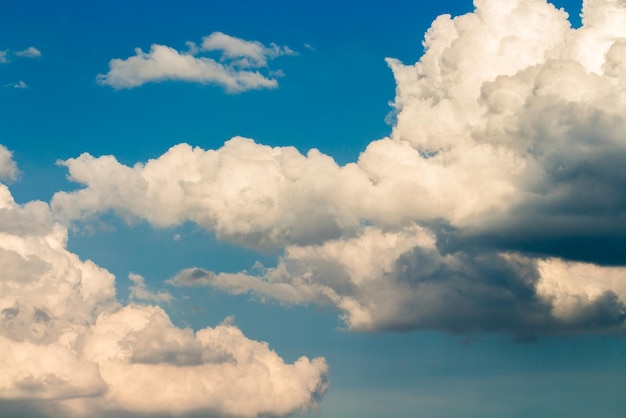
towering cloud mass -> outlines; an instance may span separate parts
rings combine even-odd
[[[100,84],[111,86],[116,89],[120,89],[137,87],[149,82],[157,82],[167,80],[178,80],[201,83],[208,83],[220,85],[229,93],[236,93],[248,90],[278,87],[276,78],[261,74],[258,69],[267,68],[267,60],[282,55],[295,55],[294,51],[287,47],[280,47],[272,43],[269,48],[257,41],[248,41],[217,32],[203,38],[200,48],[194,42],[187,42],[190,51],[182,52],[164,45],[153,44],[148,54],[137,47],[135,56],[124,59],[112,59],[109,64],[109,73],[97,75],[97,79]],[[220,62],[208,57],[198,57],[199,52],[222,51]]]
[[[0,354],[0,416],[24,416],[27,412],[39,416],[123,416],[140,414],[152,416],[198,414],[205,416],[231,416],[285,415],[313,405],[315,399],[324,392],[327,367],[324,359],[302,357],[293,364],[287,364],[264,343],[247,339],[237,327],[227,323],[195,332],[175,327],[164,310],[156,306],[134,305],[122,306],[115,299],[114,276],[89,261],[83,261],[66,250],[67,230],[53,221],[48,206],[42,202],[31,202],[23,206],[15,204],[7,187],[0,184]],[[167,293],[150,293],[140,275],[131,275],[134,285],[131,291],[135,299],[170,300]],[[11,174],[15,171],[13,162],[3,157],[0,161],[0,172]]]
[[[226,239],[253,248],[284,248],[284,252],[275,268],[262,269],[257,273],[219,273],[196,269],[186,269],[169,281],[177,286],[208,285],[236,293],[248,291],[289,303],[320,302],[338,307],[349,329],[378,330],[429,328],[458,332],[505,330],[519,335],[590,331],[623,331],[626,317],[626,173],[623,168],[626,161],[626,3],[608,0],[585,1],[582,28],[571,29],[566,13],[543,0],[475,0],[476,11],[459,17],[439,16],[425,35],[425,53],[414,66],[387,59],[398,84],[393,108],[396,118],[391,137],[372,142],[354,163],[339,167],[331,158],[311,149],[306,156],[289,147],[270,148],[243,138],[234,138],[219,149],[205,151],[181,143],[159,158],[128,168],[110,156],[95,158],[87,154],[65,161],[72,179],[86,186],[83,190],[56,194],[51,204],[56,217],[64,222],[85,221],[110,209],[127,218],[139,217],[161,227],[191,220]],[[246,58],[248,64],[265,62],[261,46],[217,37],[205,40],[204,48],[223,48],[226,56]]]

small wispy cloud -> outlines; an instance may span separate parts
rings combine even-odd
[[[12,57],[27,58],[36,58],[42,56],[41,51],[33,46],[31,46],[23,50],[13,52],[12,50],[8,49],[4,50],[0,50],[0,63],[10,63]]]
[[[267,60],[271,59],[284,55],[296,55],[295,51],[286,46],[279,46],[272,42],[268,48],[258,41],[248,41],[238,38],[230,36],[221,32],[215,32],[210,35],[203,38],[201,50],[206,51],[222,51],[222,61],[235,60],[231,63],[236,66],[245,67],[258,68],[267,66]]]
[[[296,55],[295,51],[286,46],[279,46],[273,43],[268,47],[257,41],[250,41],[230,36],[220,32],[215,32],[205,37],[200,45],[193,42],[186,42],[187,51],[180,51],[165,45],[153,44],[147,53],[139,48],[135,49],[135,55],[125,59],[112,59],[109,63],[109,73],[97,75],[97,82],[102,85],[108,85],[116,89],[121,89],[138,87],[146,83],[173,80],[219,85],[232,94],[254,89],[275,88],[279,85],[275,77],[282,72],[268,70],[268,61],[282,55]],[[220,50],[221,56],[218,60],[198,54]],[[261,70],[267,71],[264,75]]]
[[[16,52],[15,55],[19,57],[31,58],[40,57],[41,55],[41,51],[36,48],[32,46],[29,47],[23,50]]]
[[[16,83],[14,83],[13,82],[12,87],[18,89],[23,89],[28,87],[28,85],[23,81],[21,80]]]
[[[33,46],[26,48],[26,49],[14,52],[9,49],[4,50],[0,50],[0,64],[9,64],[14,57],[23,58],[35,58],[41,56],[41,51]],[[28,87],[28,86],[22,79],[17,82],[5,83],[1,85],[6,88],[24,89]]]
[[[175,298],[168,292],[154,292],[149,290],[146,285],[144,277],[138,274],[130,273],[128,276],[132,284],[129,288],[130,294],[130,299],[148,301],[159,303],[170,303]]]

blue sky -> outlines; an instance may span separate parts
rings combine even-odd
[[[436,2],[244,2],[108,3],[22,1],[0,4],[0,134],[1,220],[0,345],[8,354],[1,366],[9,377],[0,380],[0,416],[132,416],[316,416],[327,417],[614,417],[625,412],[626,224],[625,177],[626,5],[606,0],[586,3],[584,26],[579,1],[505,0]],[[150,382],[163,382],[155,399]],[[129,374],[139,387],[127,387]]]

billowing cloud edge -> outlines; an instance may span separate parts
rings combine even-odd
[[[0,184],[0,288],[0,369],[0,404],[11,405],[10,412],[26,408],[40,416],[122,416],[163,414],[181,416],[201,413],[207,416],[236,416],[255,417],[263,414],[281,416],[314,406],[316,401],[326,390],[327,365],[324,359],[301,357],[292,364],[285,363],[266,343],[250,340],[230,321],[196,331],[175,327],[164,309],[157,306],[133,303],[124,306],[116,300],[113,274],[89,261],[83,261],[66,249],[68,236],[66,227],[53,221],[48,204],[36,200],[22,205],[15,204],[8,187]],[[134,299],[167,302],[167,294],[150,292],[140,275],[131,275],[134,285]],[[6,171],[7,161],[2,160],[0,166]]]

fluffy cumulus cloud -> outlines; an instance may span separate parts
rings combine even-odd
[[[97,75],[98,83],[120,89],[137,87],[149,82],[156,82],[168,80],[177,80],[207,84],[217,84],[231,94],[256,89],[275,88],[279,85],[275,77],[262,74],[261,70],[267,70],[268,65],[267,61],[281,55],[294,55],[294,51],[287,47],[281,47],[272,43],[269,48],[257,41],[249,41],[227,35],[220,32],[215,32],[204,38],[200,46],[187,41],[188,51],[180,51],[165,45],[153,44],[148,53],[136,48],[135,55],[125,59],[112,59],[109,63],[109,73]],[[222,57],[218,60],[197,54],[220,50]]]
[[[157,226],[171,226],[190,220],[217,232],[219,236],[256,248],[280,247],[286,242],[309,243],[340,236],[347,230],[356,229],[359,225],[358,215],[359,195],[363,195],[370,183],[366,175],[354,164],[341,168],[331,158],[313,149],[305,157],[292,147],[271,147],[257,144],[249,139],[238,137],[230,140],[220,149],[207,151],[184,144],[176,145],[159,158],[133,167],[124,166],[111,156],[96,158],[86,154],[61,163],[69,168],[71,180],[90,186],[75,193],[57,193],[52,203],[57,217],[65,222],[90,216],[113,209],[124,216],[145,218]],[[363,186],[362,194],[355,190],[352,196],[344,194],[359,184]]]
[[[113,275],[89,261],[83,261],[66,249],[67,229],[53,221],[48,204],[36,201],[21,205],[15,203],[7,187],[0,184],[0,320],[0,416],[98,416],[173,415],[234,416],[285,415],[312,405],[325,389],[326,364],[323,358],[310,359],[302,357],[292,364],[286,364],[267,344],[246,338],[238,328],[227,322],[195,332],[174,326],[164,310],[156,306],[132,304],[123,306],[116,300]],[[169,301],[168,294],[149,292],[141,276],[131,275],[133,299]]]
[[[54,195],[52,205],[56,218],[64,222],[86,221],[111,209],[127,219],[141,218],[161,227],[192,221],[226,239],[253,248],[277,248],[283,251],[276,267],[231,273],[212,272],[190,267],[169,280],[178,286],[207,285],[235,293],[247,292],[289,303],[322,303],[338,308],[350,330],[442,329],[450,332],[505,331],[520,334],[625,330],[626,241],[626,140],[626,102],[626,3],[600,0],[584,2],[582,28],[571,29],[566,13],[543,0],[475,0],[476,11],[459,17],[439,16],[425,35],[423,56],[413,65],[387,59],[397,83],[392,135],[369,144],[356,162],[341,166],[314,149],[303,155],[291,147],[268,147],[243,138],[234,138],[217,150],[204,150],[181,143],[157,159],[127,167],[111,156],[96,157],[86,154],[64,162],[73,180],[86,186],[80,190]],[[221,48],[226,59],[244,59],[240,65],[263,65],[269,53],[260,45],[217,36],[206,38],[202,48]],[[288,52],[274,46],[275,54]]]

